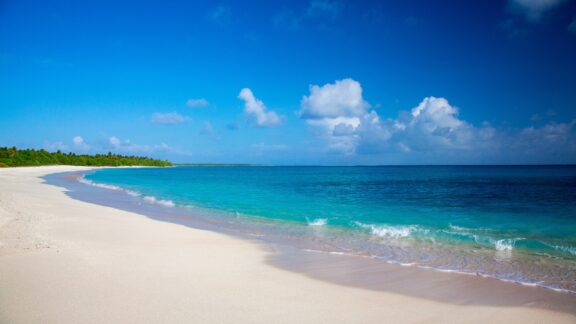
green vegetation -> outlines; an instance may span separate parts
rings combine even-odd
[[[90,166],[171,166],[171,162],[163,160],[152,159],[147,157],[130,156],[126,156],[110,153],[106,154],[86,155],[78,155],[74,153],[50,152],[43,149],[39,150],[29,149],[20,150],[15,147],[10,148],[6,147],[0,147],[0,167],[30,166],[51,165],[67,165]]]

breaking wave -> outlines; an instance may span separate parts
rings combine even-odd
[[[416,226],[401,226],[383,225],[365,224],[357,221],[353,223],[359,227],[369,230],[373,235],[380,237],[398,238],[402,238],[409,237],[412,233],[416,231]]]
[[[116,191],[123,192],[133,197],[140,197],[143,195],[140,193],[135,191],[122,188],[118,186],[100,183],[95,182],[85,178],[83,175],[78,178],[78,182],[85,184],[95,187],[110,190]],[[171,207],[169,208],[175,207],[175,203],[170,200],[158,199],[152,196],[145,196],[142,198],[146,203],[161,205],[167,207]]]
[[[144,202],[145,201],[152,204],[156,204],[161,205],[167,207],[175,207],[175,205],[173,201],[169,200],[158,199],[152,196],[147,196],[143,197]]]
[[[325,226],[328,222],[326,218],[317,218],[319,219],[315,219],[311,220],[307,219],[307,222],[309,226]]]

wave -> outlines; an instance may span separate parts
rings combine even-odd
[[[448,229],[429,229],[416,225],[400,225],[378,224],[367,224],[356,221],[352,223],[363,229],[369,230],[372,235],[383,238],[399,239],[410,238],[435,244],[443,244],[450,241],[455,242],[469,241],[486,248],[490,248],[500,252],[514,250],[515,246],[518,241],[525,240],[523,237],[503,238],[496,235],[486,235],[478,234],[478,232],[493,232],[495,231],[483,228],[473,229],[450,225]],[[576,253],[576,248],[572,250],[564,247],[557,247],[556,249],[571,253]]]
[[[158,199],[152,196],[147,196],[143,197],[144,202],[145,201],[152,204],[156,204],[161,205],[167,207],[175,207],[175,203],[173,201],[169,200]]]
[[[568,246],[551,244],[543,242],[541,242],[545,245],[557,251],[558,251],[569,254],[573,256],[576,256],[576,247],[574,246]]]
[[[317,218],[319,219],[315,219],[311,220],[307,219],[307,222],[309,226],[325,226],[328,222],[326,218]]]
[[[121,191],[126,193],[130,195],[130,196],[137,197],[141,196],[141,194],[135,191],[129,190],[118,186],[100,183],[95,182],[85,178],[83,174],[82,176],[77,179],[79,182],[92,186],[99,188],[117,191]]]
[[[375,235],[379,237],[402,238],[409,237],[412,233],[416,231],[416,226],[402,226],[382,225],[366,224],[356,221],[355,220],[354,224],[362,228],[370,230],[371,234]]]
[[[87,179],[86,180],[83,174],[82,176],[78,178],[78,181],[85,184],[100,188],[118,191],[122,191],[124,190],[120,187],[113,185],[104,184],[100,183],[97,183]]]
[[[473,229],[449,224],[449,230],[444,230],[445,233],[452,234],[465,237],[474,240],[475,243],[482,246],[488,246],[493,248],[497,251],[512,251],[514,248],[517,241],[526,239],[521,237],[511,238],[494,238],[493,236],[487,235],[478,234],[478,232],[495,234],[493,230],[485,228],[480,228]]]
[[[517,241],[523,239],[521,238],[516,238],[514,239],[503,239],[497,240],[494,242],[494,246],[497,251],[512,251],[516,242]]]
[[[110,190],[123,192],[133,197],[142,197],[142,194],[136,191],[130,190],[114,185],[112,185],[95,182],[91,180],[87,179],[83,175],[77,179],[79,182],[85,184],[99,188]],[[174,202],[170,200],[158,199],[152,196],[144,196],[142,199],[146,202],[152,204],[156,204],[171,208],[176,206]]]

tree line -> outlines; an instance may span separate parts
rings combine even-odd
[[[89,155],[86,154],[64,153],[59,150],[55,152],[50,152],[43,149],[38,150],[32,149],[18,149],[15,147],[0,147],[0,167],[32,166],[51,165],[66,165],[89,166],[157,166],[161,167],[173,165],[169,161],[137,156],[126,156],[113,153]]]

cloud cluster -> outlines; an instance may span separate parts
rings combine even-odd
[[[171,151],[171,147],[167,144],[163,143],[152,145],[145,145],[132,143],[130,139],[126,139],[122,140],[115,136],[109,137],[107,142],[104,146],[104,148],[110,150],[121,153],[144,153],[167,152]]]
[[[128,139],[123,140],[115,136],[111,136],[94,142],[89,143],[81,136],[77,135],[72,138],[72,145],[68,145],[61,141],[50,143],[52,142],[45,142],[43,146],[44,148],[52,151],[56,150],[67,151],[81,151],[84,153],[92,153],[90,154],[101,153],[111,151],[119,153],[138,154],[163,153],[170,152],[175,152],[175,150],[167,144],[163,143],[151,145],[146,145],[133,143]]]
[[[169,112],[171,113],[154,113],[151,118],[151,122],[155,124],[166,124],[171,125],[183,123],[190,120],[190,118],[185,116],[183,116],[178,113],[174,112]]]
[[[575,120],[569,123],[549,123],[541,127],[532,127],[510,131],[499,130],[486,123],[476,126],[460,118],[458,108],[449,103],[446,98],[426,97],[415,107],[408,111],[401,111],[396,118],[382,119],[375,110],[371,110],[363,98],[360,83],[350,79],[345,79],[331,84],[310,87],[310,95],[302,99],[300,114],[317,132],[318,137],[326,143],[328,152],[359,156],[366,155],[378,156],[387,160],[394,159],[399,162],[420,163],[493,163],[562,162],[573,161],[576,156]]]
[[[264,127],[274,127],[280,125],[282,122],[282,118],[277,114],[273,111],[269,111],[262,101],[257,99],[249,88],[244,88],[239,92],[238,98],[244,101],[244,112],[257,126]]]
[[[300,112],[302,117],[306,119],[331,119],[341,117],[352,118],[362,116],[369,107],[369,104],[362,98],[362,89],[360,85],[357,81],[350,79],[345,79],[334,82],[334,84],[327,84],[322,87],[315,85],[310,86],[310,96],[304,96],[301,102],[301,108]]]
[[[360,83],[351,79],[337,80],[334,84],[328,84],[321,86],[311,85],[309,89],[311,94],[302,98],[300,105],[301,108],[299,112],[301,118],[305,119],[309,125],[316,127],[320,130],[320,136],[328,138],[330,151],[343,152],[350,154],[354,152],[357,140],[356,130],[359,126],[362,118],[371,106],[363,99],[362,90]]]

